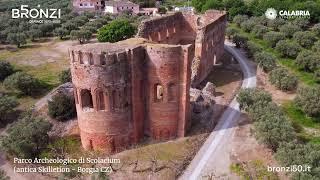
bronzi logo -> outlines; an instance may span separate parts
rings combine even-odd
[[[44,9],[40,8],[40,5],[36,6],[39,8],[32,8],[30,9],[28,5],[22,5],[21,4],[20,9],[12,9],[12,18],[16,19],[20,18],[35,19],[60,19],[61,17],[61,9],[54,9],[52,8],[48,9]]]

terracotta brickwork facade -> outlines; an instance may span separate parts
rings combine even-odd
[[[208,51],[212,51],[220,57],[219,50],[223,47],[223,43],[213,38],[211,33],[216,33],[220,36],[224,34],[225,19],[219,19],[226,14],[219,12],[213,12],[221,16],[217,18],[214,14],[213,22],[209,21],[210,17],[203,16],[204,23],[208,22],[207,26],[198,27],[196,16],[179,13],[156,19],[145,21],[139,29],[138,37],[116,43],[99,43],[75,46],[69,50],[71,66],[72,81],[74,85],[75,98],[82,145],[86,150],[103,150],[109,153],[119,152],[140,141],[147,135],[156,140],[166,140],[185,136],[186,132],[190,126],[190,102],[189,92],[191,84],[191,68],[193,59],[200,54],[202,62],[213,67],[212,55]],[[205,75],[210,68],[200,66]],[[197,34],[200,27],[201,35]],[[200,41],[204,43],[199,48]],[[203,46],[208,48],[203,52]],[[157,21],[161,21],[160,25]]]

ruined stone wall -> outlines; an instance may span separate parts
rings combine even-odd
[[[225,12],[221,11],[216,11],[208,11],[205,15],[201,17],[198,22],[203,23],[203,25],[199,27],[197,31],[197,35],[195,43],[195,58],[198,58],[200,61],[199,68],[197,72],[197,75],[193,83],[194,87],[195,86],[205,79],[212,69],[214,65],[219,64],[223,55],[224,51],[224,46],[226,22],[226,16]]]
[[[182,137],[185,135],[186,129],[186,125],[189,121],[189,97],[188,99],[190,80],[190,66],[192,58],[192,53],[188,53],[193,51],[193,46],[181,47],[183,46],[157,45],[153,45],[146,48],[147,54],[147,63],[149,91],[148,100],[148,120],[150,123],[151,136],[155,139],[160,140],[176,138],[177,136]]]
[[[112,152],[119,151],[127,146],[132,142],[136,142],[135,133],[133,130],[134,123],[132,121],[131,77],[131,69],[129,65],[127,52],[124,50],[120,50],[116,52],[109,53],[101,52],[93,52],[84,48],[70,50],[72,80],[75,88],[75,95],[79,126],[81,134],[81,138],[82,144],[85,149],[103,149],[110,153]]]

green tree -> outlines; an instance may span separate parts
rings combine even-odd
[[[295,62],[299,67],[300,68],[305,70],[306,71],[313,72],[319,68],[320,68],[320,57],[318,53],[315,53],[309,50],[302,50],[298,55],[295,61]]]
[[[286,22],[287,21],[281,18],[277,18],[273,20],[268,20],[267,25],[267,26],[272,28],[274,31],[278,31],[280,27],[281,26],[285,24]]]
[[[315,42],[312,48],[313,51],[316,52],[320,53],[320,40],[316,42]]]
[[[70,34],[71,38],[75,40],[78,40],[80,44],[82,44],[90,40],[92,36],[92,32],[91,32],[88,30],[72,30]]]
[[[293,36],[294,33],[303,30],[300,27],[291,23],[286,23],[288,24],[285,24],[281,26],[280,25],[279,31],[283,33],[286,37],[290,37],[289,38]]]
[[[235,28],[229,27],[226,29],[226,37],[227,35],[228,39],[232,39],[232,38],[234,35],[239,33],[239,30]]]
[[[66,36],[69,35],[69,31],[67,29],[63,28],[56,28],[54,31],[54,33],[57,37],[58,35],[61,40]]]
[[[311,30],[318,36],[320,36],[320,23],[318,23],[314,25]]]
[[[258,45],[252,41],[248,41],[246,45],[247,51],[247,52],[248,57],[252,57],[255,56],[253,55],[262,51],[262,47]]]
[[[16,98],[4,95],[1,95],[0,93],[0,123],[4,123],[3,121],[7,119],[7,117],[10,113],[14,112],[14,107],[15,109],[18,105],[18,103],[16,99]]]
[[[7,41],[11,44],[13,44],[17,46],[18,48],[22,47],[20,46],[27,43],[26,41],[27,37],[24,33],[9,33],[7,37]]]
[[[319,69],[315,71],[314,74],[314,78],[316,82],[320,83],[320,69]]]
[[[12,65],[9,62],[5,61],[0,61],[0,81],[4,80],[6,77],[14,73],[14,69]]]
[[[298,81],[297,77],[288,72],[289,71],[283,68],[276,68],[269,73],[269,81],[275,86],[279,89],[283,91],[289,91],[297,89]]]
[[[254,60],[257,62],[259,67],[263,69],[263,71],[268,72],[272,70],[276,67],[276,62],[275,58],[272,54],[265,52],[259,52],[261,53],[256,53],[254,56]]]
[[[131,37],[135,34],[136,28],[130,24],[131,23],[127,20],[123,20],[121,19],[119,20],[115,20],[111,22],[111,23],[104,26],[100,29],[98,31],[98,37],[97,37],[100,42],[115,42],[123,40]]]
[[[13,155],[22,158],[32,158],[37,157],[41,150],[43,148],[47,146],[49,139],[48,133],[51,129],[51,125],[49,122],[35,116],[29,111],[24,117],[8,128],[7,135],[1,139],[1,145],[4,151],[11,155]]]
[[[248,20],[249,19],[247,15],[236,15],[235,17],[234,15],[233,22],[234,23],[238,26],[242,25],[240,24]]]
[[[280,40],[276,45],[276,50],[280,53],[282,57],[296,58],[298,54],[302,49],[302,48],[297,42],[288,40]]]
[[[59,75],[59,79],[62,84],[69,82],[73,81],[72,80],[71,76],[71,72],[70,69],[66,69],[68,70],[63,70]]]
[[[265,33],[268,32],[268,28],[266,26],[260,25],[255,25],[252,30],[251,33],[255,35],[254,36],[258,38],[262,38]]]
[[[54,118],[60,121],[64,121],[72,118],[76,116],[75,102],[73,97],[68,96],[64,94],[61,93],[56,95],[52,98],[53,99],[48,101],[48,115],[52,118]]]
[[[272,100],[272,98],[270,94],[264,91],[251,88],[246,88],[248,89],[242,89],[239,93],[237,97],[237,101],[239,102],[241,110],[248,111],[254,104],[258,102],[263,104],[270,103]]]
[[[232,42],[235,43],[235,44],[237,48],[244,47],[245,45],[248,40],[248,38],[244,36],[239,34],[235,34],[233,37]]]
[[[300,31],[295,33],[294,32],[293,39],[295,40],[302,46],[306,48],[308,48],[312,46],[316,40],[317,40],[315,36],[312,32],[308,31],[303,31],[305,32]]]
[[[17,72],[9,76],[5,79],[3,83],[6,88],[13,90],[17,90],[26,95],[32,95],[39,90],[40,85],[39,81],[32,76],[23,72]]]
[[[309,116],[315,117],[319,117],[320,115],[320,105],[319,101],[320,93],[320,87],[300,87],[299,89],[298,87],[297,95],[294,101],[297,107],[298,107]]]
[[[250,20],[245,21],[240,24],[241,29],[245,31],[246,32],[251,32],[253,28],[256,24],[253,20],[249,19]]]
[[[271,31],[266,33],[263,36],[263,40],[265,40],[271,47],[275,47],[277,43],[281,40],[284,40],[285,39],[285,35],[284,34],[280,32]]]

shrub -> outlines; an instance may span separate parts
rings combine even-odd
[[[277,68],[273,70],[272,70],[269,75],[269,81],[279,89],[283,91],[286,91],[295,90],[297,86],[298,82],[297,77],[289,73],[288,70],[287,70],[283,68]]]
[[[75,40],[78,40],[80,44],[82,44],[90,40],[92,36],[92,32],[88,31],[90,30],[80,29],[82,30],[72,30],[70,34],[71,38]]]
[[[276,62],[275,58],[272,54],[264,52],[259,52],[261,53],[256,53],[254,56],[255,61],[257,62],[259,67],[263,69],[263,71],[267,72],[272,70],[276,66]]]
[[[316,82],[320,83],[320,69],[318,69],[318,70],[314,72],[314,78]]]
[[[233,37],[232,42],[235,43],[235,44],[237,48],[244,47],[245,45],[248,40],[248,38],[244,36],[239,34],[235,34]]]
[[[270,27],[275,31],[279,30],[279,27],[285,24],[287,22],[283,19],[281,18],[277,18],[273,20],[268,20],[267,25],[269,27]]]
[[[226,29],[226,37],[227,35],[228,39],[231,39],[234,35],[239,33],[239,30],[235,28],[229,27]]]
[[[253,55],[262,51],[262,47],[258,45],[251,41],[248,41],[246,45],[247,51],[248,58],[249,57],[253,57]]]
[[[254,104],[258,102],[264,104],[264,103],[268,103],[272,101],[272,98],[270,94],[264,91],[250,88],[246,88],[248,89],[242,89],[239,93],[237,97],[237,101],[238,101],[240,105],[240,109],[243,110],[248,111]]]
[[[268,32],[268,28],[266,26],[260,25],[255,25],[252,30],[252,35],[253,33],[255,37],[262,38],[265,33]]]
[[[25,33],[9,33],[7,37],[7,41],[11,44],[16,45],[19,49],[21,46],[22,45],[27,43],[26,41],[27,37]]]
[[[14,73],[14,69],[12,65],[8,62],[4,61],[0,61],[0,81],[4,80],[6,77]]]
[[[294,32],[293,39],[294,39],[302,46],[306,48],[308,48],[312,46],[317,39],[316,39],[314,34],[312,32],[308,31],[303,31],[305,32],[300,31],[295,33]]]
[[[286,37],[292,37],[295,32],[301,31],[301,28],[299,26],[291,24],[292,23],[289,23],[285,24],[281,26],[280,25],[279,31],[283,33]]]
[[[319,53],[320,53],[320,40],[316,42],[315,42],[312,48],[313,51]]]
[[[301,18],[297,18],[293,20],[292,23],[292,24],[297,26],[301,28],[302,29],[306,29],[307,28],[309,23],[308,19]]]
[[[240,26],[241,23],[248,20],[249,19],[247,15],[237,15],[233,18],[233,22],[238,26]]]
[[[265,113],[264,115],[260,117],[258,121],[254,122],[254,132],[257,139],[261,142],[265,144],[274,151],[276,151],[280,145],[280,143],[293,141],[296,137],[294,129],[289,119],[284,116],[285,115],[280,114],[270,111],[268,111],[268,106],[265,106]]]
[[[285,39],[285,35],[283,33],[272,31],[270,31],[263,35],[263,40],[267,41],[267,42],[271,47],[275,47],[277,42],[281,40],[284,40]]]
[[[73,81],[72,80],[71,76],[71,72],[69,68],[68,70],[66,70],[62,71],[59,75],[59,79],[62,84],[69,82]]]
[[[61,121],[67,120],[72,118],[75,117],[76,113],[74,98],[61,93],[56,95],[52,98],[53,99],[48,101],[48,112],[49,116],[58,120]]]
[[[51,124],[43,119],[36,117],[29,111],[24,117],[8,128],[7,135],[3,137],[1,142],[1,146],[5,152],[11,155],[23,158],[32,158],[37,157],[43,147],[44,148],[48,144],[49,138],[48,133],[51,128]]]
[[[17,72],[9,76],[5,79],[3,83],[6,88],[13,90],[17,90],[26,95],[33,95],[33,91],[34,92],[39,89],[40,85],[39,81],[32,76],[28,74],[21,72]]]
[[[249,20],[242,22],[241,25],[240,25],[242,29],[246,32],[250,32],[256,24],[255,23],[255,22],[249,19]]]
[[[98,37],[97,37],[100,42],[115,42],[123,40],[132,37],[135,33],[136,29],[133,25],[132,26],[128,20],[123,20],[119,19],[121,20],[115,20],[111,22],[111,23],[104,26],[100,29],[98,31]]]
[[[320,23],[318,23],[314,25],[311,29],[317,36],[320,36]]]
[[[297,94],[297,95],[294,101],[297,107],[300,107],[301,110],[309,116],[316,117],[320,116],[320,105],[319,101],[320,93],[320,87],[302,87],[298,89]]]
[[[304,144],[300,144],[299,142],[293,141],[295,142],[286,143],[282,143],[278,149],[275,155],[275,157],[283,166],[287,166],[288,167],[294,165],[300,164],[301,165],[307,165],[311,167],[311,171],[299,172],[294,173],[293,178],[294,179],[318,179],[319,176],[317,175],[319,167],[319,163],[320,146],[317,144],[310,144],[312,143]]]
[[[299,67],[300,68],[305,70],[306,71],[313,72],[319,68],[320,68],[320,57],[317,53],[313,53],[313,52],[308,50],[304,50],[299,53],[295,61],[295,62]]]
[[[66,36],[69,35],[69,31],[67,29],[63,28],[57,28],[54,30],[54,34],[57,36],[59,36],[61,40]]]
[[[297,42],[288,40],[280,40],[276,45],[276,50],[280,52],[281,56],[284,57],[296,58],[298,54],[301,50],[302,48]]]
[[[7,96],[5,95],[1,95],[0,93],[0,123],[3,123],[4,119],[5,121],[7,117],[10,113],[14,112],[14,107],[15,109],[18,105],[18,103],[16,99],[17,98]]]

